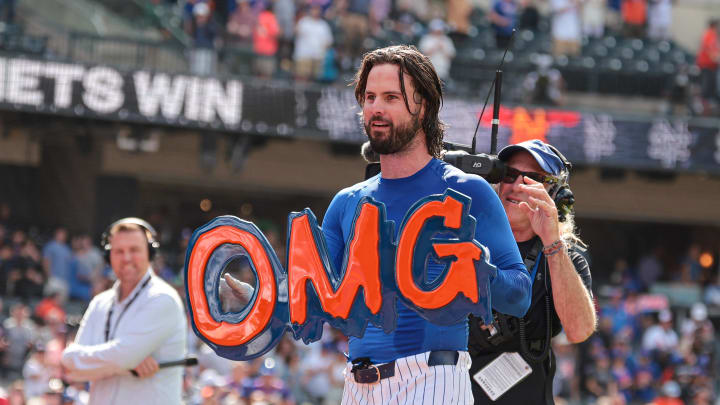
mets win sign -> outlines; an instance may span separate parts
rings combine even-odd
[[[308,343],[322,337],[322,323],[326,322],[350,336],[362,336],[369,321],[389,334],[396,328],[396,303],[397,299],[429,321],[441,325],[451,325],[462,321],[471,313],[489,321],[491,316],[489,284],[497,269],[489,263],[488,250],[474,240],[476,221],[469,213],[470,198],[451,189],[444,194],[427,197],[416,203],[405,216],[395,241],[393,221],[386,221],[385,205],[366,197],[358,204],[350,237],[346,244],[342,268],[337,269],[330,260],[324,238],[316,218],[309,209],[290,214],[288,222],[288,245],[285,269],[265,237],[254,224],[231,216],[222,216],[197,229],[192,235],[186,255],[185,279],[192,326],[196,334],[221,356],[236,360],[246,360],[260,356],[274,347],[287,329],[292,330],[294,337]],[[248,258],[258,283],[249,302],[240,312],[223,312],[219,294],[220,279],[226,266],[241,255]],[[445,264],[441,274],[428,281],[427,266],[430,259]]]

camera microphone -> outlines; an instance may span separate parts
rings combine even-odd
[[[505,166],[503,162],[498,159],[496,155],[497,149],[497,137],[499,126],[499,115],[501,95],[502,79],[502,69],[506,55],[511,45],[517,30],[513,29],[510,40],[504,52],[501,60],[495,73],[495,77],[489,89],[474,132],[471,145],[469,148],[465,146],[448,142],[444,144],[447,151],[442,159],[448,163],[467,173],[476,174],[484,178],[490,183],[499,183],[503,178],[505,174]],[[490,154],[476,153],[476,145],[477,133],[488,102],[494,88],[493,115],[491,129],[491,133]]]

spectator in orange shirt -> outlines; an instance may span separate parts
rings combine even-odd
[[[718,33],[719,19],[713,19],[708,22],[708,27],[702,36],[702,40],[699,51],[697,55],[696,62],[701,71],[702,91],[702,95],[704,107],[711,101],[719,101],[717,82],[718,67],[720,60],[720,44],[718,41]]]
[[[647,15],[647,5],[646,0],[623,0],[622,5],[622,16],[623,18],[625,35],[631,37],[644,37],[644,31]]]
[[[274,74],[276,66],[276,54],[278,50],[278,41],[281,31],[275,15],[271,9],[271,4],[266,4],[264,10],[258,16],[257,22],[253,34],[253,47],[255,55],[254,68],[256,74],[264,78],[270,78]]]
[[[47,296],[38,303],[35,309],[35,315],[46,323],[50,317],[51,318],[56,319],[62,322],[65,322],[66,314],[63,308],[58,302],[60,294],[56,291],[50,291]]]

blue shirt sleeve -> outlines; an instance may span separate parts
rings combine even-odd
[[[51,258],[50,259],[52,247],[53,246],[49,243],[48,243],[43,247],[42,251],[42,255],[44,259],[46,259],[50,260]]]
[[[483,179],[468,182],[473,185],[471,194],[472,200],[470,211],[477,221],[475,238],[478,242],[487,247],[490,252],[490,263],[497,267],[497,276],[492,280],[490,285],[493,309],[502,313],[518,317],[523,317],[529,308],[531,301],[531,282],[522,260],[511,230],[506,214],[498,196],[489,184]]]
[[[342,192],[336,195],[331,202],[324,216],[322,224],[322,230],[328,250],[329,258],[334,266],[336,272],[340,273],[343,259],[345,240],[343,236],[342,225],[342,220],[345,207],[346,197]]]
[[[504,11],[502,8],[501,1],[496,1],[493,6],[493,11],[497,14],[504,17]]]

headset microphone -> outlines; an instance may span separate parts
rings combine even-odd
[[[124,224],[131,224],[139,226],[145,233],[148,240],[149,261],[153,260],[160,246],[157,237],[157,233],[153,227],[145,220],[135,217],[127,217],[116,221],[109,225],[103,233],[101,237],[101,246],[107,263],[110,264],[110,258],[111,244],[110,240],[111,232],[116,226]]]

